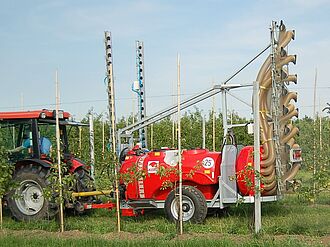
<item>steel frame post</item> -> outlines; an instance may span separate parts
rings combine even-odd
[[[224,88],[221,92],[222,96],[222,110],[223,130],[223,148],[226,143],[227,133],[228,135],[228,128],[227,109],[227,92]],[[222,166],[220,167],[221,171],[220,170],[219,186],[220,190],[219,197],[220,209],[224,208],[223,200],[224,198],[223,194],[224,186],[222,178],[222,176],[224,173],[224,167]],[[226,159],[226,152],[223,152],[222,155],[222,165]]]
[[[259,233],[261,229],[261,207],[260,174],[260,136],[259,107],[259,83],[257,80],[255,83],[254,81],[253,94],[253,105],[254,127],[254,175],[255,183],[254,187],[255,189],[254,193],[255,193],[254,199],[255,211],[255,233]]]
[[[206,123],[205,116],[203,113],[202,118],[202,148],[205,149],[206,147]]]

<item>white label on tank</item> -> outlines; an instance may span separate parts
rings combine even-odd
[[[159,162],[160,161],[148,161],[148,174],[156,174],[158,172]]]
[[[202,164],[205,169],[208,169],[213,167],[215,162],[214,163],[214,159],[210,157],[207,157],[203,159]]]

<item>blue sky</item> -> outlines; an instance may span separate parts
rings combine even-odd
[[[130,85],[135,79],[135,40],[145,41],[145,69],[147,104],[147,115],[173,103],[174,86],[176,79],[176,54],[180,53],[182,64],[182,92],[185,97],[211,87],[213,82],[220,83],[261,50],[269,43],[269,27],[272,20],[284,20],[289,29],[296,29],[296,39],[289,45],[289,53],[298,55],[297,65],[290,67],[290,72],[298,74],[298,84],[289,87],[298,93],[298,106],[301,117],[312,114],[314,73],[316,68],[318,72],[318,97],[317,102],[322,108],[330,99],[330,82],[328,75],[330,64],[330,36],[329,32],[330,20],[330,1],[317,0],[309,1],[288,0],[268,1],[159,1],[113,1],[109,0],[87,1],[62,0],[54,1],[37,0],[23,1],[14,0],[8,1],[1,0],[0,17],[0,81],[2,85],[0,93],[1,104],[0,111],[21,110],[23,100],[23,109],[52,108],[55,101],[54,90],[55,69],[59,69],[62,108],[73,113],[79,119],[92,107],[97,114],[106,111],[107,97],[104,83],[105,71],[104,30],[112,31],[117,116],[126,116],[132,112],[134,104]],[[233,82],[238,83],[251,83],[255,78],[264,56],[239,75]],[[245,116],[250,116],[249,108],[232,99],[229,106]],[[211,106],[211,99],[197,106],[206,112]],[[248,91],[243,90],[236,92],[250,102],[251,96]],[[221,99],[217,96],[217,107],[219,110]]]

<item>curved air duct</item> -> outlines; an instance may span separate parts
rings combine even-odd
[[[274,195],[277,193],[277,189],[275,151],[275,144],[273,140],[273,128],[272,119],[270,119],[271,107],[270,100],[271,102],[272,81],[271,58],[269,55],[260,69],[256,80],[259,81],[260,87],[259,95],[260,113],[259,112],[260,119],[261,137],[263,152],[261,155],[261,173],[263,177],[263,195]],[[291,102],[297,100],[297,93],[293,92],[283,92],[280,102],[282,110],[279,117],[280,125],[280,142],[282,146],[299,147],[295,142],[294,136],[299,132],[298,128],[291,125],[286,126],[287,122],[294,116],[298,116],[298,111]],[[285,27],[281,22],[279,36],[275,59],[277,74],[281,75],[282,79],[281,80],[282,83],[297,82],[297,75],[287,75],[285,69],[281,67],[291,62],[296,63],[296,55],[287,55],[284,49],[294,37],[294,31],[286,31]],[[281,180],[285,182],[293,178],[299,169],[301,164],[297,164],[290,168],[285,170]],[[287,152],[288,148],[280,148],[281,152]],[[282,169],[287,167],[287,164],[281,165]],[[284,153],[285,157],[288,157],[289,153]],[[282,160],[282,163],[286,163],[286,160]],[[283,157],[283,153],[281,153],[281,157]]]

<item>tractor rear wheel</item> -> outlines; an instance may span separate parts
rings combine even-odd
[[[31,165],[22,166],[19,170],[15,172],[13,178],[15,185],[15,189],[9,192],[8,197],[7,195],[8,206],[12,214],[17,220],[22,221],[29,221],[42,219],[47,218],[51,218],[55,216],[57,212],[57,206],[55,203],[51,203],[48,199],[44,198],[44,189],[48,184],[47,177],[49,173],[49,169],[37,165],[29,164]]]
[[[207,204],[204,196],[201,191],[194,187],[190,186],[183,186],[182,191],[182,201],[183,217],[183,221],[189,221],[195,223],[203,223],[206,217],[207,213]],[[171,191],[168,196],[165,202],[165,211],[168,218],[172,221],[177,221],[179,217],[178,218],[179,212],[179,197],[175,195],[179,193],[178,187],[177,189]]]
[[[79,167],[74,171],[75,183],[73,190],[75,192],[89,192],[94,191],[96,190],[94,180],[89,174],[89,173],[85,168],[81,167]],[[89,196],[85,197],[77,197],[75,202],[74,205],[74,211],[73,213],[83,214],[84,213],[90,212],[92,210],[85,210],[85,209],[83,205],[85,203],[89,203],[96,202],[96,200],[95,196]]]
[[[74,188],[74,191],[77,192],[86,192],[95,191],[95,187],[94,180],[89,174],[89,173],[85,168],[81,167],[78,167],[74,172],[74,174],[76,181]]]

